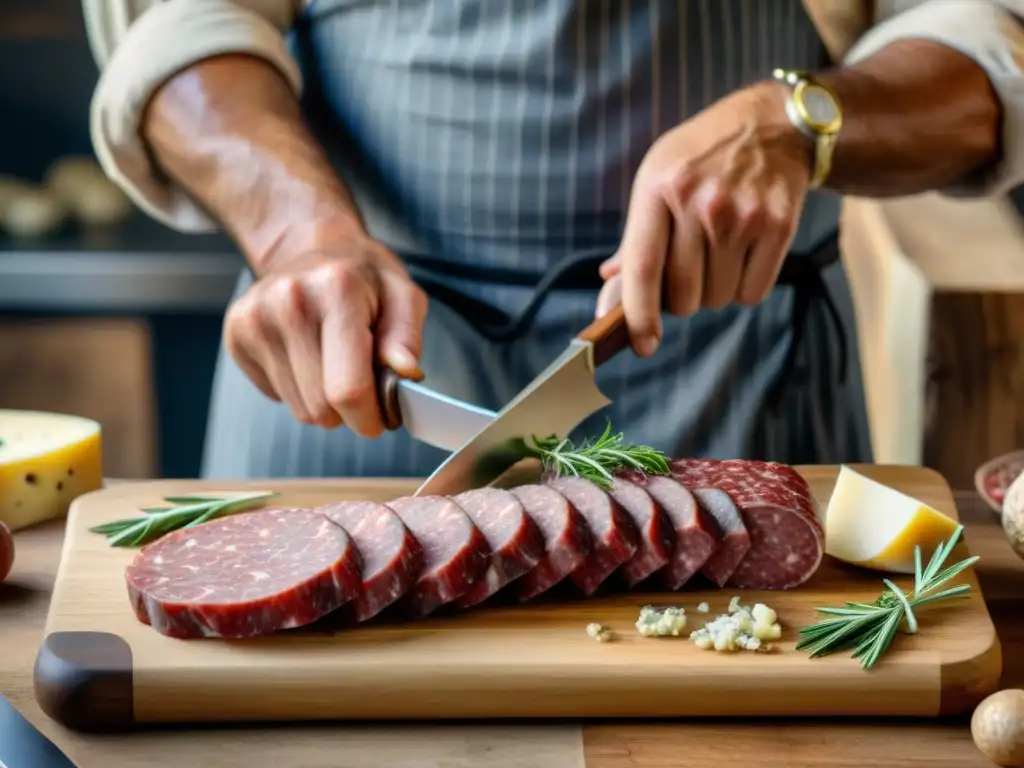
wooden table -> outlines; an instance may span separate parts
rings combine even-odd
[[[589,723],[583,726],[583,757],[585,768],[657,768],[714,765],[720,768],[836,768],[928,766],[932,768],[980,768],[991,765],[975,750],[966,721],[913,722],[817,721],[726,721]],[[40,712],[32,696],[32,663],[41,636],[62,539],[63,524],[55,523],[18,533],[17,587],[0,584],[0,692],[62,748],[88,738],[90,762],[82,762],[81,768],[134,766],[193,765],[245,766],[266,764],[268,746],[288,744],[288,756],[277,762],[303,768],[337,768],[357,763],[346,762],[328,726],[202,730],[87,737],[63,731]],[[1024,563],[1009,550],[995,517],[971,492],[956,495],[971,552],[980,556],[979,576],[1003,646],[1005,687],[1024,687]],[[513,761],[494,754],[475,754],[445,765],[513,765]],[[161,743],[163,759],[139,761],[140,747],[151,756],[154,741]]]

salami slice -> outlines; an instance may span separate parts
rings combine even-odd
[[[701,573],[720,588],[726,584],[750,548],[751,544],[750,537],[742,518],[736,505],[725,492],[716,488],[693,488],[692,492],[698,502],[715,520],[721,533],[721,537],[715,550],[702,567]]]
[[[775,462],[730,460],[722,462],[715,475],[713,486],[729,494],[740,510],[751,541],[750,549],[727,582],[737,588],[766,589],[790,589],[806,582],[817,570],[823,558],[824,534],[812,493],[804,478],[791,467]]]
[[[138,619],[165,635],[180,638],[218,637],[243,639],[310,624],[359,595],[361,559],[346,530],[314,511],[302,509],[274,509],[239,514],[171,532],[139,551],[126,573],[129,596]]]
[[[586,520],[591,535],[592,549],[585,562],[570,574],[570,578],[584,594],[590,595],[621,565],[634,557],[639,545],[639,531],[622,508],[610,495],[588,480],[576,477],[562,477],[547,480],[547,484],[564,495]]]
[[[631,517],[640,534],[636,555],[622,566],[621,573],[627,586],[632,587],[663,567],[670,561],[675,545],[675,532],[664,510],[643,487],[616,478],[609,493]]]
[[[506,585],[522,576],[537,565],[544,553],[544,540],[535,522],[526,514],[522,503],[511,491],[495,488],[482,488],[461,493],[453,498],[470,517],[488,542],[491,553],[490,560],[483,576],[476,581],[464,595],[453,602],[460,607],[468,607],[484,601]]]
[[[675,544],[670,562],[659,573],[660,578],[670,589],[680,589],[703,567],[717,547],[721,534],[713,518],[699,505],[691,492],[679,482],[668,476],[651,476],[646,479],[645,488],[666,513],[675,531]]]
[[[526,484],[510,490],[520,500],[527,515],[535,522],[543,537],[544,553],[536,566],[520,578],[513,586],[520,601],[527,601],[545,592],[560,582],[584,563],[592,548],[591,536],[586,521],[565,496],[553,488],[538,484]]]
[[[400,601],[406,612],[413,616],[424,616],[464,595],[486,570],[490,556],[490,550],[486,540],[469,516],[455,501],[441,496],[403,497],[387,503],[399,516],[419,542],[423,552],[423,565],[415,583]]]
[[[316,509],[349,533],[362,559],[362,590],[344,609],[351,621],[360,622],[368,620],[402,597],[415,582],[423,563],[423,554],[419,543],[395,512],[384,505],[369,501],[343,501]]]

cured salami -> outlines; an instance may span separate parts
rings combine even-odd
[[[540,595],[559,583],[584,563],[592,548],[591,536],[586,521],[564,495],[550,487],[538,484],[526,484],[510,490],[520,500],[527,515],[535,522],[543,537],[544,553],[535,567],[520,578],[513,586],[519,600],[525,601]]]
[[[632,587],[663,567],[670,561],[675,545],[675,532],[665,512],[644,488],[617,478],[608,492],[631,517],[639,533],[638,549],[633,557],[623,565],[620,572],[627,586]]]
[[[547,484],[564,495],[586,520],[591,535],[592,549],[584,563],[570,574],[570,578],[584,594],[590,595],[621,565],[631,559],[638,549],[639,533],[632,521],[622,508],[610,495],[588,480],[576,477],[561,477],[547,480]]]
[[[716,488],[696,488],[691,491],[698,502],[715,520],[721,533],[721,537],[713,553],[701,568],[701,573],[720,588],[726,584],[751,547],[750,537],[742,518],[736,505],[725,492]]]
[[[485,600],[509,583],[517,579],[536,566],[544,553],[544,540],[536,524],[525,512],[521,501],[511,491],[494,488],[482,488],[461,493],[453,498],[470,517],[487,541],[491,552],[490,560],[482,577],[477,580],[464,595],[453,602],[460,607],[473,606]]]
[[[720,533],[714,519],[699,505],[691,492],[679,482],[667,476],[652,476],[646,479],[645,488],[666,513],[675,531],[675,543],[670,562],[658,573],[664,584],[672,589],[680,589],[702,568],[715,550],[719,541]]]
[[[750,548],[726,583],[739,588],[766,589],[790,589],[803,583],[817,571],[824,554],[824,535],[813,496],[804,478],[791,467],[780,463],[751,460],[718,461],[705,459],[675,460],[671,464],[673,476],[691,487],[712,487],[726,492],[737,506],[750,538]]]
[[[343,609],[353,622],[360,622],[368,620],[402,597],[415,582],[423,563],[423,554],[419,543],[395,512],[383,504],[367,501],[344,501],[322,507],[317,510],[349,533],[361,557],[361,564],[362,591]]]
[[[727,492],[740,509],[751,540],[750,549],[727,583],[738,588],[763,589],[790,589],[807,581],[817,570],[823,558],[824,546],[824,533],[810,489],[803,477],[790,467],[779,463],[758,461],[723,461],[714,482],[715,487]]]
[[[400,601],[407,613],[413,616],[422,617],[466,594],[470,588],[483,574],[489,562],[490,550],[487,541],[466,512],[453,500],[439,496],[405,497],[390,502],[386,505],[394,510],[417,539],[423,551],[423,565],[415,583]]]
[[[357,597],[361,589],[361,559],[347,532],[321,514],[303,508],[254,511],[176,530],[140,550],[125,573],[130,600],[138,618],[162,634],[179,638],[221,637],[226,638],[254,637],[309,624]]]

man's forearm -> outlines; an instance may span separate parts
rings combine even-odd
[[[304,124],[295,95],[276,69],[259,58],[229,54],[200,62],[173,78],[157,92],[147,108],[141,129],[162,171],[188,191],[193,198],[210,211],[232,235],[257,273],[272,267],[281,254],[318,249],[317,238],[344,237],[348,232],[363,231],[353,202],[319,146]]]
[[[826,186],[840,193],[878,197],[914,194],[953,184],[991,165],[999,159],[1002,109],[986,73],[972,60],[946,46],[926,40],[910,39],[893,43],[860,63],[821,74],[821,79],[836,92],[842,105],[844,121],[835,152],[833,167]]]

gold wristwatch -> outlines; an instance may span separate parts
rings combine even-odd
[[[773,73],[774,79],[790,87],[791,94],[786,104],[786,112],[791,123],[815,143],[814,164],[810,186],[815,189],[823,184],[831,171],[833,152],[842,124],[842,112],[837,95],[807,72],[777,69]]]

